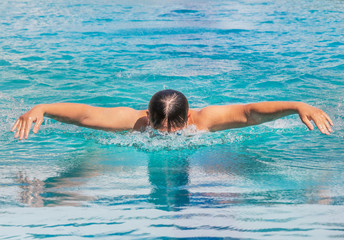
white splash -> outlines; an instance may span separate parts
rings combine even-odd
[[[121,146],[134,147],[146,151],[170,150],[183,149],[193,149],[198,148],[204,146],[209,146],[213,145],[220,144],[238,141],[242,141],[242,136],[233,135],[228,132],[222,133],[210,133],[203,131],[197,130],[195,126],[190,126],[186,128],[172,133],[165,132],[161,132],[150,128],[143,132],[134,132],[118,133],[114,133],[105,137],[96,137],[96,141],[102,144]]]

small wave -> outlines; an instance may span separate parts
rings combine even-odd
[[[10,66],[11,64],[11,63],[5,60],[1,60],[0,58],[0,66]]]
[[[200,11],[188,9],[178,9],[176,10],[171,11],[174,13],[183,14],[197,13]]]
[[[28,56],[30,57],[25,57],[21,58],[21,60],[29,62],[38,61],[43,61],[44,59],[44,58],[37,56]]]

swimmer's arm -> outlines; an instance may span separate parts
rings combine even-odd
[[[332,131],[331,127],[333,124],[329,116],[324,112],[322,110],[301,102],[261,102],[259,103],[245,104],[239,105],[211,106],[201,109],[198,113],[197,117],[200,128],[212,131],[217,131],[226,129],[243,127],[261,124],[262,123],[275,120],[279,118],[293,114],[298,114],[303,123],[311,130],[315,129],[310,121],[314,122],[321,132],[328,135]]]
[[[43,121],[44,116],[66,123],[74,124],[80,126],[97,129],[115,131],[128,130],[133,129],[135,124],[142,114],[143,111],[140,111],[125,107],[109,108],[95,107],[83,104],[69,103],[55,103],[51,104],[41,104],[36,106],[26,113],[19,117],[10,131],[16,131],[15,136],[22,140],[24,136],[27,140],[32,123],[35,123],[33,130],[34,133],[37,133]]]

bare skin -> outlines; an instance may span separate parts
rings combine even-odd
[[[292,114],[298,114],[303,123],[311,130],[315,129],[311,122],[312,121],[323,134],[329,135],[332,131],[333,122],[327,114],[320,109],[301,102],[261,102],[259,103],[233,105],[213,106],[209,106],[199,110],[189,110],[189,115],[187,125],[195,125],[199,130],[214,131],[251,126],[274,120]],[[149,112],[146,110],[137,110],[126,107],[109,108],[95,107],[83,104],[67,103],[55,103],[53,104],[41,104],[36,106],[18,118],[11,130],[19,140],[27,139],[32,125],[34,123],[33,133],[37,133],[43,121],[43,117],[46,116],[62,122],[73,124],[84,127],[110,131],[117,131],[132,130],[141,131],[150,125],[149,118]],[[167,127],[163,127],[158,130],[167,131]],[[174,131],[179,129],[171,129]]]

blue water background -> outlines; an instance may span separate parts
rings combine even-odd
[[[27,239],[47,238],[68,239],[92,238],[103,239],[202,238],[253,239],[344,239],[344,149],[344,111],[344,4],[341,0],[261,1],[89,1],[16,0],[18,1],[0,1],[0,238]],[[275,100],[303,101],[326,110],[334,122],[334,133],[328,137],[317,131],[308,131],[296,115],[258,126],[213,133],[195,133],[185,136],[152,137],[149,133],[111,133],[81,128],[46,120],[37,135],[32,134],[28,140],[20,142],[9,131],[16,118],[38,103],[73,102],[105,107],[129,106],[138,109],[145,109],[152,94],[167,87],[181,91],[188,97],[191,107],[199,108],[214,104],[228,104]]]

